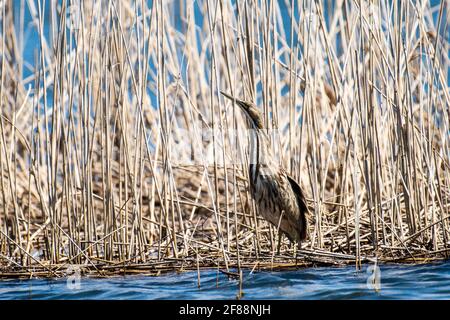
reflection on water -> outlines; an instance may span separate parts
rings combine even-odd
[[[296,271],[282,272],[265,272],[245,273],[243,287],[244,294],[243,299],[450,299],[450,262],[415,266],[407,265],[379,265],[381,278],[380,283],[381,288],[378,292],[367,283],[371,273],[366,272],[369,265],[364,266],[362,271],[356,273],[354,267],[332,268],[310,268]],[[216,270],[201,272],[201,288],[197,287],[197,272],[175,273],[158,277],[136,276],[124,276],[109,278],[81,278],[79,286],[73,286],[65,279],[0,280],[0,299],[235,299],[238,288],[237,280],[229,280],[224,274],[217,274]]]

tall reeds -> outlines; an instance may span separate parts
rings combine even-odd
[[[449,146],[450,64],[449,2],[368,0],[360,1],[212,1],[22,0],[1,2],[0,157],[0,264],[3,275],[29,273],[53,275],[71,263],[99,272],[131,268],[146,270],[195,269],[214,266],[229,272],[231,267],[274,268],[323,263],[359,263],[370,256],[386,261],[421,261],[447,257],[450,244],[450,150]],[[245,119],[236,107],[220,98],[220,90],[259,104],[265,123],[273,134],[272,145],[285,169],[306,189],[311,210],[309,240],[297,249],[284,239],[278,255],[276,230],[258,216],[247,185],[247,141]]]

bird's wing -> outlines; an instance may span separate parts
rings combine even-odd
[[[299,215],[300,213],[299,222],[301,226],[301,240],[305,240],[307,236],[307,219],[306,215],[309,214],[309,211],[304,194],[301,188],[295,180],[288,175],[287,176],[288,180],[294,193],[295,193],[299,209]]]

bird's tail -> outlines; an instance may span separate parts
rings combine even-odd
[[[298,222],[299,241],[303,241],[307,239],[309,234],[308,229],[308,217],[310,213],[307,203],[302,190],[295,180],[288,176],[287,176],[293,190],[296,196],[300,214]]]
[[[300,239],[302,241],[306,240],[309,236],[308,219],[310,215],[310,212],[303,194],[301,196],[301,200],[298,202],[302,202],[303,205],[301,206],[300,207],[302,211],[300,215],[299,221]]]

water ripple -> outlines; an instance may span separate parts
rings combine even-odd
[[[369,275],[366,271],[368,266],[364,266],[362,271],[356,272],[354,267],[332,268],[314,268],[285,272],[265,272],[245,273],[243,285],[244,299],[450,299],[450,262],[414,266],[410,265],[380,265],[381,279],[381,290],[377,292],[366,285]],[[197,272],[175,273],[159,277],[137,276],[122,276],[107,278],[80,278],[80,289],[72,289],[67,284],[67,279],[0,280],[0,299],[235,299],[238,288],[238,281],[229,279],[215,270],[201,272],[201,288],[197,286]]]

